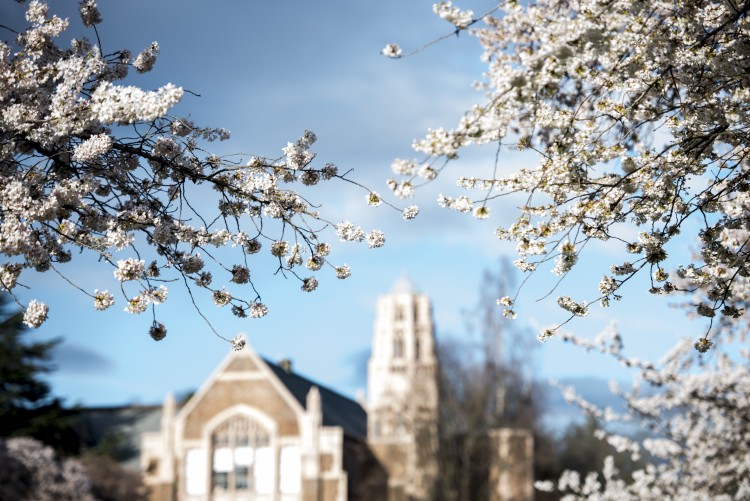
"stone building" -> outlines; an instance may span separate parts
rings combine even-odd
[[[431,306],[427,296],[415,293],[406,279],[400,279],[391,293],[378,299],[371,354],[368,366],[368,444],[388,473],[389,490],[393,499],[430,499],[430,488],[437,474],[438,412],[437,364]]]
[[[360,404],[294,373],[290,362],[273,363],[257,355],[251,347],[230,353],[203,385],[179,410],[172,395],[166,398],[162,407],[159,430],[142,434],[139,460],[154,501],[346,501],[426,501],[433,498],[432,486],[438,474],[438,412],[437,363],[431,306],[428,297],[413,290],[408,281],[401,279],[391,293],[379,298],[368,375],[367,412]],[[533,499],[532,444],[529,432],[522,430],[495,430],[487,437],[495,451],[489,471],[493,489],[490,501],[524,501]]]

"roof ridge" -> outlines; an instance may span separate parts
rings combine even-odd
[[[317,387],[321,392],[324,391],[345,399],[362,407],[356,400],[347,396],[332,388],[300,374],[299,373],[286,370],[277,363],[270,360],[265,357],[260,357],[264,362],[281,372],[282,372],[287,376],[291,376],[302,380],[311,384],[312,385]]]
[[[366,410],[356,401],[324,385],[318,383],[306,377],[287,370],[264,357],[259,357],[274,374],[280,382],[299,403],[303,409],[307,409],[307,395],[312,387],[317,387],[320,393],[323,422],[324,426],[339,426],[349,435],[364,438],[367,434],[367,417]]]

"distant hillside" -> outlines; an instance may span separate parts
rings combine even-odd
[[[574,422],[581,422],[584,418],[584,414],[576,405],[566,402],[559,389],[546,383],[539,384],[545,393],[543,400],[545,404],[544,409],[544,423],[553,431],[557,433],[564,431],[567,426]],[[595,377],[559,378],[558,382],[563,386],[572,386],[581,397],[600,407],[609,407],[618,413],[625,410],[624,401],[611,393],[609,386],[609,380]],[[629,387],[630,383],[616,381],[621,388]]]

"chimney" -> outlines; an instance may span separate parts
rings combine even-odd
[[[278,364],[283,371],[288,374],[291,374],[292,370],[292,366],[293,364],[291,359],[287,358],[284,358],[280,360]]]

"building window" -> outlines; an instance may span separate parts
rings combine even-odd
[[[274,456],[269,432],[257,422],[246,416],[236,416],[229,419],[218,427],[211,436],[212,453],[211,474],[211,491],[224,499],[245,498],[249,495],[269,495],[274,493]],[[264,497],[253,496],[247,499],[264,499]]]
[[[420,341],[418,336],[415,340],[414,347],[414,356],[415,360],[419,360],[420,358]],[[419,335],[419,333],[416,334]]]
[[[188,496],[203,496],[206,492],[206,449],[196,447],[192,449],[188,449],[185,455],[185,490]]]
[[[404,346],[403,337],[401,331],[396,331],[394,336],[393,343],[393,358],[403,358],[403,350]]]
[[[188,495],[204,495],[206,491],[206,453],[205,449],[199,448],[192,448],[187,450],[185,458],[185,488]]]
[[[301,489],[301,452],[299,446],[285,446],[281,448],[280,459],[280,490],[282,494],[298,494]]]
[[[401,435],[405,434],[406,430],[405,422],[403,416],[399,412],[396,416],[395,434],[400,436]]]
[[[396,305],[395,312],[395,320],[398,321],[402,321],[404,318],[404,307],[401,305]]]
[[[380,420],[377,420],[373,418],[372,422],[372,437],[374,438],[378,438],[382,435],[381,430],[381,424]]]

